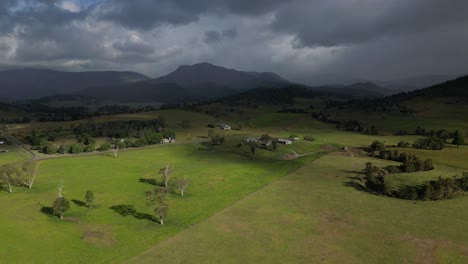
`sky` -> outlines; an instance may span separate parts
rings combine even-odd
[[[15,68],[46,68],[71,71],[106,70],[124,70],[135,71],[154,77],[165,75],[179,66],[205,62],[240,70],[275,72],[290,80],[310,84],[336,83],[361,80],[389,80],[428,74],[457,74],[468,73],[468,1],[464,0],[278,0],[41,0],[0,0],[0,69]]]

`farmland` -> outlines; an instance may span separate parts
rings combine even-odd
[[[218,263],[223,260],[228,263],[264,261],[274,263],[282,263],[298,259],[304,263],[324,261],[337,262],[345,257],[351,263],[360,263],[364,259],[373,262],[393,263],[406,260],[412,263],[434,261],[462,263],[466,260],[467,236],[462,232],[467,214],[462,208],[466,201],[466,195],[453,200],[437,202],[414,202],[379,196],[366,192],[362,172],[368,160],[381,167],[392,162],[367,157],[360,149],[377,139],[393,146],[400,141],[415,141],[418,136],[371,136],[336,130],[334,126],[322,123],[302,114],[260,113],[248,119],[242,131],[215,131],[227,138],[224,144],[212,147],[207,144],[207,124],[217,121],[208,115],[176,110],[105,117],[98,120],[151,119],[162,116],[177,133],[179,143],[122,150],[117,158],[107,152],[62,157],[40,160],[38,176],[32,190],[16,186],[12,194],[1,192],[0,206],[4,213],[0,216],[1,230],[5,235],[2,241],[1,259],[10,262],[18,262],[79,263],[85,261],[97,263],[122,262],[128,260],[134,263],[153,263],[155,258],[168,263],[201,262]],[[436,169],[429,172],[390,175],[395,188],[402,184],[416,184],[442,176],[460,175],[466,168],[463,157],[464,147],[432,151],[412,150],[422,156],[435,159]],[[185,177],[191,182],[183,198],[173,190],[168,197],[169,213],[164,225],[159,225],[150,208],[145,205],[145,191],[154,189],[161,182],[158,170],[169,163],[174,169],[174,177]],[[244,138],[263,134],[279,137],[288,137],[293,134],[300,138],[313,135],[314,141],[299,140],[290,145],[282,145],[275,151],[258,149],[252,157],[247,146],[237,146]],[[64,221],[50,215],[50,207],[62,181],[64,186],[63,195],[72,202],[70,210],[66,212]],[[86,190],[94,191],[96,199],[93,209],[82,206]],[[283,155],[293,152],[307,156],[290,160],[282,160]],[[178,125],[185,119],[190,119],[191,128],[183,128]],[[352,149],[349,153],[336,151],[344,145]],[[38,128],[24,126],[18,129],[25,131]],[[335,150],[325,151],[323,145],[330,145]],[[431,230],[427,229],[421,222],[431,223]],[[236,122],[228,117],[222,122]],[[58,126],[53,123],[40,126]]]

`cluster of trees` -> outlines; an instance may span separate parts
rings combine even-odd
[[[92,122],[83,123],[75,127],[74,131],[75,135],[89,135],[93,137],[127,138],[142,138],[147,134],[153,132],[166,133],[170,132],[163,129],[166,127],[166,121],[161,118],[160,119],[150,120],[142,120],[120,121],[116,121],[104,122],[100,123]]]
[[[34,130],[28,135],[22,137],[35,149],[46,154],[76,154],[84,152],[92,152],[96,150],[102,151],[106,151],[113,148],[117,148],[121,149],[135,147],[142,147],[147,145],[160,144],[163,138],[170,138],[175,139],[175,132],[162,126],[166,122],[162,119],[157,120],[139,121],[118,121],[99,123],[93,123],[81,124],[73,130],[76,142],[70,145],[58,145],[54,143],[59,138],[65,138],[71,135],[64,130],[56,129],[48,131],[38,132]],[[109,137],[113,139],[111,142],[105,142],[97,149],[95,136]]]
[[[312,113],[312,117],[326,123],[335,124],[337,129],[347,131],[349,131],[361,133],[369,135],[378,135],[379,133],[378,129],[374,126],[373,125],[369,127],[364,126],[362,123],[356,120],[336,120],[332,118],[327,114],[323,112],[319,112],[321,113]]]
[[[400,142],[397,147],[407,148],[411,146],[417,149],[442,150],[446,146],[447,142],[450,142],[449,139],[452,139],[451,143],[458,146],[465,144],[464,137],[463,133],[458,130],[452,133],[445,130],[433,131],[426,133],[426,129],[419,127],[415,130],[417,135],[424,135],[428,137],[421,139],[411,145],[407,142]]]
[[[59,192],[57,197],[52,203],[52,212],[53,214],[61,219],[63,219],[65,212],[69,210],[70,208],[70,204],[69,200],[64,197],[62,193],[63,187],[63,180],[61,184],[58,188]],[[94,202],[94,195],[93,191],[89,190],[85,193],[84,199],[85,199],[84,205],[88,207],[88,208],[92,208],[92,206]]]
[[[407,114],[411,114],[415,113],[415,110],[407,106],[402,104],[393,98],[391,97],[386,97],[382,98],[362,99],[357,99],[349,100],[345,102],[341,101],[337,101],[329,107],[335,107],[340,110],[351,109],[356,109],[363,110],[367,112],[382,112],[386,113]]]
[[[418,140],[413,145],[414,148],[419,149],[439,150],[441,150],[445,147],[446,141],[446,139],[442,137],[432,136],[430,136],[430,137]]]
[[[168,164],[159,170],[159,174],[161,175],[161,180],[162,184],[158,187],[153,190],[145,192],[146,198],[146,202],[147,206],[152,208],[154,214],[159,218],[159,222],[162,226],[169,210],[169,206],[167,202],[167,197],[171,190],[172,189],[176,189],[179,191],[181,196],[184,196],[184,191],[189,185],[189,181],[184,178],[176,178],[172,179],[173,168]]]
[[[258,88],[234,95],[232,95],[219,99],[215,100],[215,102],[220,102],[224,104],[232,105],[236,106],[240,105],[253,106],[257,106],[260,104],[268,104],[277,105],[290,104],[294,103],[294,98],[313,98],[320,97],[325,94],[319,91],[314,91],[310,89],[303,87],[292,85],[280,89],[274,88]]]
[[[27,161],[18,166],[9,164],[0,166],[0,186],[4,189],[10,193],[13,193],[13,186],[23,186],[31,189],[35,181],[37,173],[37,163],[31,161]]]
[[[394,190],[391,188],[386,180],[386,173],[377,167],[372,165],[372,163],[367,163],[365,170],[366,175],[365,182],[366,188],[370,191],[377,194],[389,196],[402,199],[413,200],[440,200],[451,199],[464,192],[468,191],[468,173],[464,173],[462,177],[444,178],[440,177],[436,180],[432,180],[416,186],[402,186],[399,190]]]
[[[377,140],[372,143],[370,147],[372,151],[373,156],[382,159],[395,161],[403,163],[399,166],[395,166],[391,165],[385,168],[386,173],[400,173],[402,172],[409,173],[421,171],[426,171],[434,169],[433,163],[434,162],[430,159],[423,160],[415,155],[406,153],[405,152],[401,153],[397,150],[386,150],[383,142]]]

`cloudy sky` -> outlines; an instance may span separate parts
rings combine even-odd
[[[468,1],[464,0],[240,0],[0,0],[0,68],[37,67],[75,71],[90,70],[129,70],[136,71],[155,77],[169,73],[179,65],[206,62],[241,70],[274,71],[292,80],[315,84],[331,80],[359,79],[382,80],[429,74],[451,74],[468,73]]]

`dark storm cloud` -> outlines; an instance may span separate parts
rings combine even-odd
[[[468,21],[468,1],[462,0],[445,1],[433,0],[403,0],[381,1],[345,0],[328,1],[323,0],[296,0],[277,11],[273,27],[277,31],[291,34],[296,36],[296,46],[330,46],[368,42],[384,36],[395,36],[416,34],[442,26]]]
[[[313,83],[317,75],[351,76],[367,78],[379,78],[426,73],[466,72],[468,65],[468,0],[441,1],[437,0],[333,0],[95,0],[0,0],[0,65],[35,65],[67,68],[74,65],[96,70],[110,69],[135,70],[151,75],[161,75],[181,64],[211,61],[224,66],[246,70],[275,71],[287,77]]]
[[[208,44],[213,44],[218,43],[226,39],[233,39],[237,37],[238,35],[238,31],[234,28],[230,28],[232,29],[228,29],[220,31],[210,30],[211,31],[206,31],[204,35],[204,42]]]
[[[204,33],[206,34],[205,35],[204,39],[205,43],[210,44],[220,42],[222,39],[222,35],[217,31],[208,31]]]
[[[144,53],[146,54],[151,53],[155,50],[154,49],[151,45],[145,43],[128,41],[118,41],[113,44],[113,47],[117,50],[125,52],[129,52]]]
[[[236,38],[238,35],[237,29],[235,28],[230,28],[232,29],[227,29],[222,31],[222,36],[228,38]]]
[[[178,25],[185,24],[197,21],[201,15],[208,14],[229,14],[256,15],[271,12],[279,5],[289,2],[289,0],[219,0],[215,1],[209,0],[134,0],[130,1],[126,0],[105,0],[94,9],[94,15],[100,19],[111,21],[115,22],[130,28],[146,29],[147,30],[159,25],[167,25],[165,24]]]

